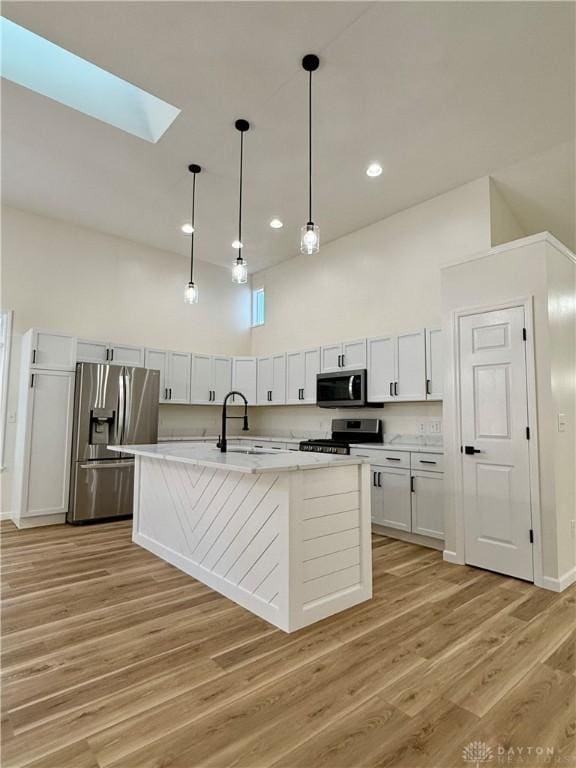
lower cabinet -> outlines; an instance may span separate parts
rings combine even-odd
[[[63,516],[67,511],[68,505],[71,439],[75,373],[58,370],[38,370],[24,371],[22,378],[21,417],[18,427],[15,450],[16,516],[15,523],[20,527],[34,524],[34,519],[50,515]],[[63,518],[53,522],[63,522]]]
[[[444,504],[442,458],[440,454],[406,454],[404,459],[398,458],[398,452],[371,450],[370,457],[374,462],[374,454],[382,453],[381,461],[402,461],[406,466],[391,467],[388,465],[371,463],[371,517],[374,524],[431,538],[444,539]],[[435,466],[435,469],[408,469],[421,462],[430,467]],[[353,454],[362,455],[365,451],[353,451]],[[429,457],[423,461],[422,456]]]

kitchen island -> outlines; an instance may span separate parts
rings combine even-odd
[[[372,598],[372,580],[369,467],[362,458],[314,453],[284,452],[232,447],[222,454],[215,446],[192,443],[110,446],[111,450],[135,455],[133,541],[286,632],[291,632]]]

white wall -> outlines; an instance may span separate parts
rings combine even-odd
[[[267,312],[265,325],[252,331],[252,353],[259,355],[341,340],[438,325],[441,319],[440,282],[439,265],[459,256],[490,247],[489,178],[483,178],[324,245],[316,256],[298,256],[253,276],[253,286],[263,285],[266,289]]]
[[[444,425],[446,465],[446,550],[463,553],[462,529],[458,524],[461,514],[458,498],[454,494],[455,473],[459,466],[459,442],[457,426],[454,422],[454,372],[456,364],[451,344],[453,310],[487,306],[533,296],[538,430],[543,563],[544,578],[559,579],[571,571],[576,564],[576,554],[570,528],[570,519],[574,517],[574,448],[575,432],[573,415],[566,433],[560,437],[557,432],[557,413],[560,406],[569,415],[574,413],[574,374],[575,358],[574,343],[575,325],[574,265],[565,254],[566,249],[549,245],[544,236],[518,241],[474,260],[442,269],[443,326],[446,343],[445,357]]]
[[[182,293],[189,278],[189,262],[187,258],[67,223],[4,206],[2,213],[1,307],[14,310],[12,358],[7,412],[17,417],[17,379],[19,371],[19,343],[21,334],[30,327],[58,330],[82,337],[184,351],[211,352],[240,355],[249,353],[251,312],[249,287],[234,285],[227,270],[199,260],[194,274],[200,290],[199,305],[185,305]],[[177,420],[186,433],[201,421],[211,423],[211,408],[181,408],[178,415],[161,405],[160,428],[172,429],[169,425]],[[6,468],[0,476],[3,513],[11,509],[11,471],[15,426],[11,421],[6,430]]]

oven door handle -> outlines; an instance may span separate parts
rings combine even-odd
[[[350,400],[354,400],[353,386],[355,377],[356,376],[352,375],[349,377],[348,390],[349,394],[349,398]]]

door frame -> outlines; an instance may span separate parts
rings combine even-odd
[[[527,414],[530,431],[530,438],[528,442],[530,498],[532,525],[534,534],[533,559],[534,585],[544,588],[539,468],[539,451],[537,409],[534,334],[534,299],[531,295],[492,304],[470,306],[451,311],[451,340],[453,367],[451,374],[451,385],[454,395],[450,408],[452,419],[452,442],[455,454],[452,468],[455,530],[455,553],[449,553],[446,559],[465,564],[465,527],[464,508],[463,459],[458,448],[462,443],[460,360],[460,319],[464,317],[489,312],[520,307],[524,309],[527,338],[525,344],[527,388]]]

